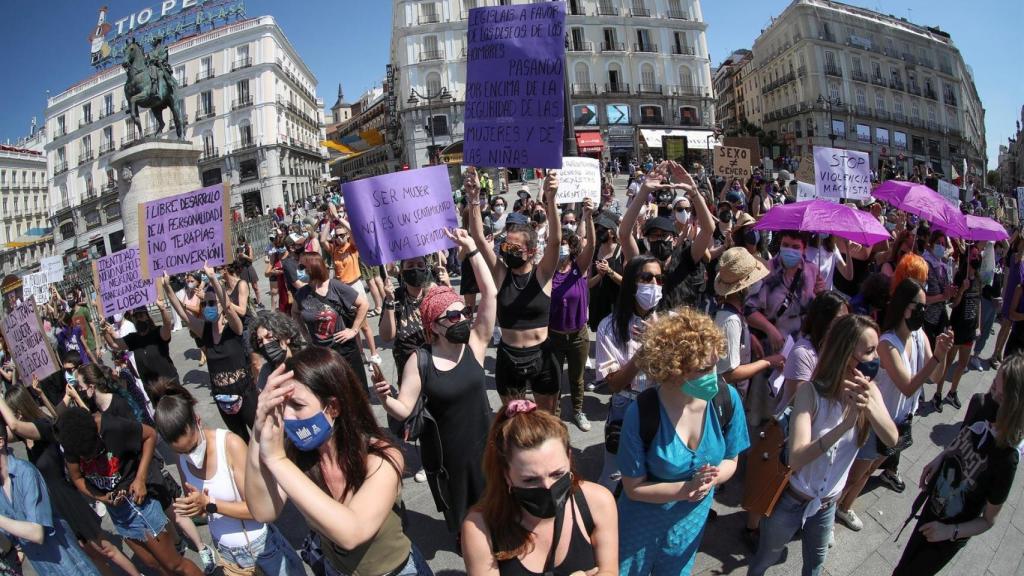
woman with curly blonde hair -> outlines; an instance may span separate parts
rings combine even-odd
[[[714,488],[734,475],[738,455],[750,446],[741,400],[735,389],[718,380],[716,365],[725,348],[724,337],[711,318],[691,308],[680,307],[649,322],[642,337],[642,348],[637,354],[638,367],[659,386],[645,392],[628,408],[623,422],[617,459],[622,475],[623,497],[619,499],[620,571],[623,575],[672,574],[689,575],[711,505]],[[657,413],[649,416],[645,407],[657,404]],[[658,418],[654,434],[650,434],[650,418]],[[728,400],[715,397],[728,394]],[[641,420],[648,422],[641,430]]]

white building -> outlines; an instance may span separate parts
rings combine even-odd
[[[0,244],[0,271],[2,276],[37,266],[40,259],[53,253],[53,243],[50,229],[46,163],[43,148],[46,138],[44,130],[36,130],[33,121],[33,133],[12,145],[0,145]]]
[[[704,23],[699,0],[568,0],[567,5],[567,65],[573,122],[581,155],[629,157],[643,153],[649,143],[640,136],[645,132],[658,138],[674,129],[685,129],[692,136],[714,125],[714,102]],[[533,0],[394,0],[391,62],[396,69],[398,114],[406,164],[414,168],[429,164],[428,146],[436,146],[439,151],[463,139],[468,10],[481,6],[528,4]],[[450,98],[426,99],[444,92]],[[461,159],[461,154],[450,154],[451,159]],[[419,96],[410,99],[413,89]]]
[[[968,161],[970,175],[980,186],[986,165],[984,113],[971,72],[949,34],[938,29],[916,25],[907,20],[828,0],[794,0],[755,41],[753,62],[743,70],[747,94],[741,114],[770,134],[774,131],[779,143],[779,154],[798,157],[815,145],[835,147],[869,152],[873,170],[885,166],[908,175],[913,166],[926,165],[950,178],[953,169],[962,174],[964,158]]]
[[[175,42],[169,46],[169,60],[179,84],[187,125],[184,137],[204,147],[198,166],[204,186],[230,181],[232,208],[250,215],[318,193],[325,167],[323,104],[316,96],[317,82],[272,16],[263,16],[234,23]],[[102,255],[124,247],[115,173],[108,165],[111,153],[139,142],[142,135],[136,134],[125,109],[123,68],[116,65],[101,71],[47,100],[46,125],[51,138],[45,147],[49,166],[49,192],[58,253],[78,252],[83,257],[89,248]],[[147,137],[155,125],[147,109],[139,112]],[[165,136],[174,134],[169,112],[165,110]]]

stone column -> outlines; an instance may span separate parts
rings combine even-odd
[[[125,246],[139,246],[139,223],[138,210],[139,204],[195,190],[202,187],[197,164],[202,151],[200,145],[189,142],[150,140],[118,152],[111,157],[110,166],[116,170],[118,175],[118,189],[121,208]]]

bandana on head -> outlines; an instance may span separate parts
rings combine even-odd
[[[425,328],[429,328],[443,313],[452,303],[459,302],[463,299],[449,286],[436,286],[431,287],[422,300],[419,308],[421,319]]]

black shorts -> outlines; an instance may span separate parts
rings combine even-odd
[[[501,397],[523,396],[529,387],[535,394],[548,395],[558,394],[560,390],[561,367],[558,362],[549,338],[539,345],[523,348],[512,347],[503,342],[499,344],[496,355],[495,378],[496,389]]]
[[[955,346],[960,346],[972,344],[975,340],[977,335],[978,324],[976,320],[965,322],[953,322],[951,326],[953,330],[954,336],[953,342]]]

